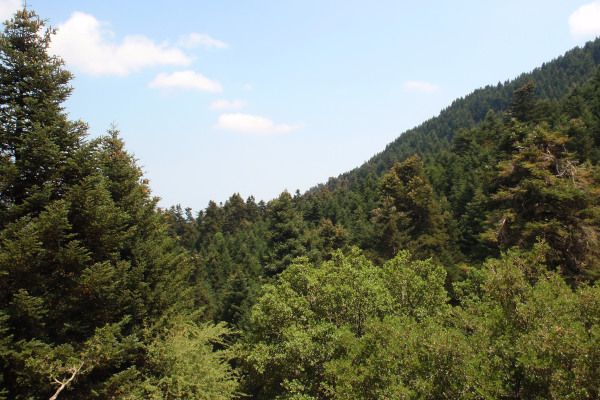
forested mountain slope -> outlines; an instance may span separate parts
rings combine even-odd
[[[488,110],[482,123],[455,131],[448,147],[427,154],[427,166],[417,152],[395,164],[378,179],[374,174],[348,188],[324,189],[294,198],[285,193],[271,204],[297,202],[297,215],[303,215],[305,233],[321,217],[313,232],[337,232],[326,242],[341,250],[314,259],[310,238],[298,232],[287,240],[288,250],[303,256],[284,267],[275,280],[263,285],[239,348],[244,390],[259,399],[373,399],[377,398],[480,399],[598,398],[600,385],[598,351],[600,304],[600,170],[597,165],[600,142],[600,68],[591,77],[555,101],[536,99],[536,86],[531,80],[516,89],[505,114]],[[361,248],[346,246],[351,242]]]
[[[594,198],[594,166],[600,158],[594,91],[600,59],[600,39],[573,50],[533,71],[505,84],[477,90],[467,97],[457,100],[437,117],[402,135],[383,152],[361,167],[304,194],[284,192],[273,201],[256,203],[252,196],[246,200],[235,194],[223,204],[212,202],[195,217],[188,211],[185,216],[181,207],[174,207],[166,213],[173,233],[186,247],[198,252],[199,268],[210,283],[208,291],[213,291],[218,316],[229,306],[222,304],[229,290],[227,282],[234,276],[245,295],[236,297],[237,308],[247,309],[263,275],[272,276],[282,271],[298,256],[308,256],[314,263],[326,260],[332,250],[358,246],[372,260],[380,264],[392,258],[399,250],[408,249],[417,258],[431,257],[446,267],[449,281],[460,278],[464,265],[482,262],[486,257],[499,255],[500,251],[519,244],[531,246],[537,238],[551,240],[558,247],[557,235],[573,235],[576,221],[589,221],[594,214],[594,203],[581,200]],[[516,234],[493,237],[495,218],[506,221],[516,218],[512,212],[504,215],[499,211],[518,188],[508,186],[518,183],[522,176],[505,177],[505,164],[515,163],[530,136],[542,132],[557,143],[544,150],[581,171],[580,177],[589,176],[589,180],[577,184],[582,194],[573,193],[571,212],[579,211],[579,215],[566,214],[562,219],[545,225],[541,221],[560,214],[558,207],[550,211],[520,213],[517,221],[526,232],[529,227],[528,239],[518,239]],[[570,242],[553,263],[567,262],[569,270],[576,276],[596,270],[566,255],[577,250],[576,242]],[[592,229],[579,224],[580,233]],[[546,199],[559,189],[553,193],[537,193]],[[509,191],[503,203],[501,190]],[[539,167],[549,173],[548,165]],[[558,178],[556,185],[566,183]],[[237,318],[245,318],[240,310]]]
[[[498,114],[507,111],[513,98],[513,92],[530,81],[534,83],[536,88],[535,95],[538,100],[552,103],[562,98],[575,87],[582,84],[591,78],[600,64],[600,38],[587,43],[583,48],[578,47],[569,51],[553,60],[530,72],[524,73],[512,80],[478,89],[463,98],[456,99],[450,106],[440,112],[439,116],[432,118],[418,126],[403,133],[383,150],[361,166],[336,178],[332,178],[325,184],[330,191],[340,187],[354,187],[371,174],[380,176],[397,162],[402,161],[414,154],[418,154],[426,160],[443,149],[448,149],[455,133],[460,129],[470,129],[483,121],[489,109]],[[310,191],[316,190],[324,185],[318,185]]]

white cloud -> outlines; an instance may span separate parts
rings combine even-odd
[[[226,48],[229,46],[223,42],[204,34],[192,33],[191,34],[185,35],[180,38],[179,43],[182,47],[189,48],[194,48],[199,46],[203,46],[209,48],[213,47],[220,48]]]
[[[0,0],[0,21],[10,20],[13,16],[16,11],[21,8],[21,0]]]
[[[233,114],[224,114],[219,117],[218,124],[214,126],[216,129],[234,131],[259,135],[263,135],[288,132],[292,131],[299,128],[299,126],[292,126],[284,124],[275,125],[273,121],[263,117],[245,114],[235,113]]]
[[[248,90],[249,91],[253,89],[253,85],[248,83],[246,84],[245,84],[241,87],[245,90]]]
[[[403,84],[403,89],[410,91],[416,91],[424,93],[432,93],[438,91],[439,87],[436,85],[428,82],[418,81],[408,81]]]
[[[594,1],[594,2],[581,6],[570,16],[568,21],[570,29],[571,35],[578,38],[583,37],[590,37],[600,35],[600,1]]]
[[[229,101],[225,99],[220,99],[214,101],[210,104],[209,109],[214,110],[234,110],[243,108],[246,104],[246,101],[238,99],[234,99],[233,101]]]
[[[189,89],[211,92],[221,92],[222,88],[219,83],[208,78],[199,73],[195,73],[194,71],[189,70],[187,71],[183,71],[175,72],[171,74],[163,73],[158,74],[149,84],[149,88],[166,88]]]
[[[182,66],[189,65],[192,59],[185,55],[180,49],[163,44],[157,44],[143,35],[134,35],[125,37],[122,42],[117,44],[109,42],[108,37],[112,36],[111,32],[102,29],[102,24],[91,15],[80,12],[74,12],[66,23],[59,24],[57,33],[51,42],[51,51],[61,57],[71,66],[76,67],[87,73],[95,75],[125,75],[139,70],[144,67],[159,65],[175,65]]]

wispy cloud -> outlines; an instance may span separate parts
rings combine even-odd
[[[224,99],[220,99],[214,101],[210,104],[209,109],[214,110],[235,110],[243,108],[246,104],[246,101],[238,99],[231,101]]]
[[[402,86],[404,90],[411,91],[415,91],[425,93],[432,93],[437,91],[440,89],[439,86],[429,82],[419,81],[407,81]]]
[[[0,0],[0,20],[3,21],[11,19],[13,15],[21,6],[21,0]]]
[[[211,92],[222,92],[222,87],[219,83],[208,78],[199,73],[189,70],[187,71],[179,71],[171,74],[163,73],[158,74],[148,85],[151,88],[176,89],[187,89]]]
[[[228,47],[228,45],[221,41],[204,34],[192,33],[187,35],[181,36],[179,42],[180,46],[187,48],[195,48],[201,46],[209,48],[214,47],[223,49]]]
[[[125,37],[120,43],[113,43],[108,39],[113,36],[111,32],[103,28],[103,24],[92,15],[80,12],[74,12],[66,22],[58,26],[58,31],[51,43],[51,51],[60,56],[70,65],[92,75],[127,75],[148,66],[167,65],[185,66],[191,63],[192,59],[186,55],[178,48],[169,46],[165,43],[157,44],[143,35],[134,35]]]
[[[231,114],[224,114],[219,117],[218,124],[214,126],[216,129],[248,133],[258,135],[264,135],[288,132],[301,128],[299,126],[294,126],[283,124],[276,124],[271,120],[263,117],[245,114],[235,113]]]
[[[568,21],[570,30],[572,36],[578,38],[587,37],[591,37],[600,35],[600,1],[595,1],[581,6],[570,16]]]

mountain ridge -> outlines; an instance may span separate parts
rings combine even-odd
[[[439,114],[402,133],[393,141],[386,145],[385,149],[373,156],[360,166],[331,178],[325,183],[317,184],[306,192],[314,193],[324,188],[333,191],[338,188],[354,188],[360,179],[364,179],[370,175],[380,176],[398,162],[403,161],[416,153],[426,160],[442,149],[448,149],[455,132],[461,129],[471,129],[483,121],[489,110],[493,110],[497,114],[505,113],[509,107],[515,91],[531,80],[536,86],[537,100],[555,102],[565,96],[575,87],[584,83],[592,77],[600,65],[600,37],[588,42],[582,47],[578,46],[528,72],[523,73],[511,80],[507,80],[494,86],[490,85],[476,89],[467,95],[457,98],[447,107],[441,110]]]

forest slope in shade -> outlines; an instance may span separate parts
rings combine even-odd
[[[101,138],[88,138],[85,123],[69,120],[62,106],[70,93],[71,76],[60,60],[47,54],[51,33],[34,11],[21,10],[6,25],[0,42],[0,399],[243,399],[528,399],[551,398],[594,399],[600,397],[600,231],[600,49],[599,40],[574,50],[515,81],[479,90],[450,106],[437,117],[404,134],[365,165],[303,195],[284,193],[267,203],[233,194],[223,205],[212,202],[196,215],[180,206],[159,210],[141,171],[114,128]]]

